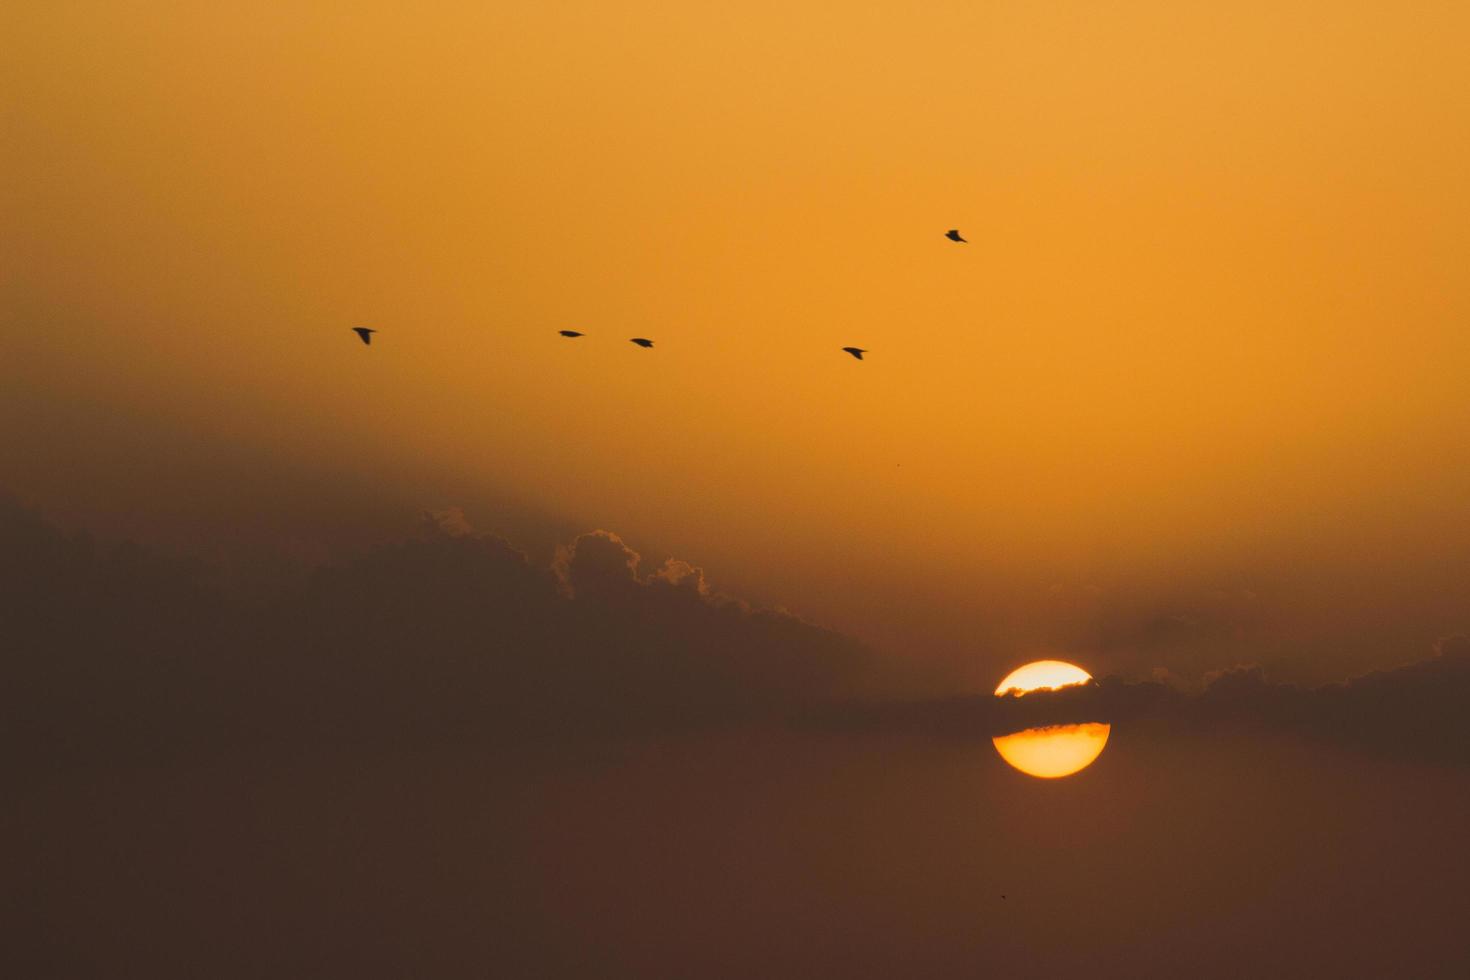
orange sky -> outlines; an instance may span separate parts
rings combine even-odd
[[[1180,610],[1222,622],[1208,655],[1232,661],[1243,636],[1304,677],[1399,660],[1470,615],[1461,587],[1470,535],[1469,291],[1470,9],[1461,3],[1028,3],[590,3],[221,5],[21,2],[0,15],[6,41],[0,369],[1,484],[66,513],[176,511],[205,484],[222,512],[248,512],[263,490],[310,465],[319,480],[417,507],[462,504],[478,526],[516,537],[517,507],[705,564],[715,584],[790,607],[903,652],[983,659],[974,681],[984,689],[1018,656],[1057,646],[1094,670],[1159,665],[1126,637]],[[382,331],[369,352],[346,331],[361,323]],[[1295,661],[1290,651],[1319,642],[1340,651]],[[837,351],[849,343],[872,349],[861,365]]]

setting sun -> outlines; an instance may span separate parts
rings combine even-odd
[[[1023,692],[1052,689],[1084,683],[1092,679],[1090,674],[1074,664],[1057,660],[1042,660],[1029,663],[1013,671],[1004,678],[994,692],[1000,695],[1012,690]]]
[[[1057,778],[1071,775],[1090,765],[1101,753],[1106,744],[1111,726],[1102,722],[1031,729],[992,739],[995,747],[1005,761],[1022,772],[1040,778]]]
[[[0,497],[0,879],[8,886],[0,977],[539,977],[548,980],[1068,977],[1216,980],[1291,974],[1358,979],[1470,977],[1466,921],[1470,724],[1470,1],[890,0],[435,0],[0,0]]]
[[[1057,778],[1071,775],[1090,765],[1099,756],[1106,744],[1111,726],[1105,723],[1090,722],[1083,724],[1055,725],[1028,729],[993,738],[995,748],[1006,762],[1023,773],[1040,778]],[[1031,692],[1052,690],[1086,683],[1092,679],[1087,671],[1072,663],[1056,660],[1041,660],[1026,664],[1007,675],[996,688],[995,695],[1023,696]]]

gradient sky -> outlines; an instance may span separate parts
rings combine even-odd
[[[1462,3],[1138,3],[597,3],[401,4],[11,3],[4,12],[0,364],[0,482],[50,512],[105,531],[177,534],[185,548],[212,522],[307,552],[355,507],[375,517],[459,504],[477,527],[522,540],[605,526],[645,551],[703,564],[716,586],[789,608],[987,689],[1018,660],[1061,651],[1098,673],[1166,668],[1183,676],[1258,659],[1278,677],[1323,680],[1411,659],[1470,622],[1469,289],[1469,9]],[[359,323],[382,331],[369,351],[346,331]],[[851,343],[873,350],[861,365],[837,350]]]

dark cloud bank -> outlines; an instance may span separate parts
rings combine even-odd
[[[1199,694],[1114,678],[1052,695],[906,700],[884,696],[885,658],[834,632],[721,595],[687,562],[648,566],[611,533],[584,534],[541,565],[450,512],[428,517],[421,535],[249,591],[209,565],[63,531],[12,503],[0,506],[0,768],[7,778],[0,842],[0,977],[864,977],[1017,977],[1464,976],[1463,883],[1470,867],[1462,836],[1470,745],[1460,723],[1470,689],[1470,642],[1452,638],[1421,663],[1315,690],[1276,685],[1250,666],[1224,670]],[[1095,718],[1114,722],[1114,744],[1078,779],[1036,781],[1005,768],[987,742],[999,730]]]
[[[1470,735],[1460,718],[1470,698],[1470,639],[1450,638],[1426,661],[1312,690],[1272,684],[1254,667],[1219,671],[1200,694],[1186,694],[1164,684],[1107,678],[1086,688],[1017,700],[980,696],[898,703],[874,695],[870,680],[879,657],[855,641],[782,612],[755,608],[710,589],[699,568],[674,559],[651,571],[614,533],[584,533],[559,551],[550,568],[539,567],[498,537],[477,534],[458,511],[426,516],[421,537],[379,547],[345,563],[324,567],[270,599],[241,597],[203,563],[165,557],[135,544],[108,545],[58,529],[11,499],[0,505],[4,661],[3,712],[6,751],[17,767],[36,771],[117,752],[176,754],[296,746],[317,741],[394,744],[503,735],[570,736],[603,732],[667,731],[761,718],[821,730],[887,731],[976,738],[1038,724],[1101,719],[1143,730],[1272,730],[1437,759],[1470,761]]]
[[[959,737],[982,737],[1050,725],[1102,720],[1144,735],[1292,735],[1374,753],[1470,764],[1470,735],[1462,721],[1470,699],[1470,640],[1456,635],[1440,642],[1432,659],[1315,688],[1271,683],[1258,665],[1241,665],[1210,674],[1202,691],[1191,694],[1157,681],[1131,682],[1114,676],[1062,691],[999,699],[989,695],[899,704],[840,705],[831,707],[824,717],[833,726]]]
[[[300,585],[268,599],[242,599],[202,563],[166,558],[135,544],[101,545],[85,535],[64,533],[11,501],[1,507],[5,660],[3,724],[32,760],[86,754],[94,747],[148,746],[170,752],[207,745],[290,744],[301,739],[404,740],[510,729],[551,734],[679,726],[779,710],[839,692],[868,654],[858,643],[783,613],[755,608],[709,590],[699,569],[675,560],[646,573],[638,555],[607,531],[584,534],[562,549],[551,568],[536,567],[503,540],[473,533],[458,512],[427,516],[421,537],[376,548],[345,564],[319,568]]]

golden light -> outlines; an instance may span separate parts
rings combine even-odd
[[[1081,724],[1059,725],[1033,728],[993,738],[994,747],[1006,762],[1023,773],[1040,778],[1059,778],[1076,773],[1093,763],[1105,747],[1111,727],[1108,723],[1090,722]],[[1078,665],[1056,660],[1042,660],[1026,664],[1007,675],[996,688],[997,696],[1015,691],[1019,697],[1034,691],[1049,690],[1086,683],[1092,676]]]
[[[1088,682],[1092,675],[1077,665],[1057,660],[1039,660],[1027,664],[1013,671],[1002,680],[995,692],[998,696],[1014,689],[1023,692],[1053,689]]]
[[[993,739],[993,743],[1003,759],[1021,772],[1040,778],[1057,778],[1071,775],[1090,765],[1101,753],[1107,741],[1111,725],[1104,723],[1086,723],[1029,729]]]

